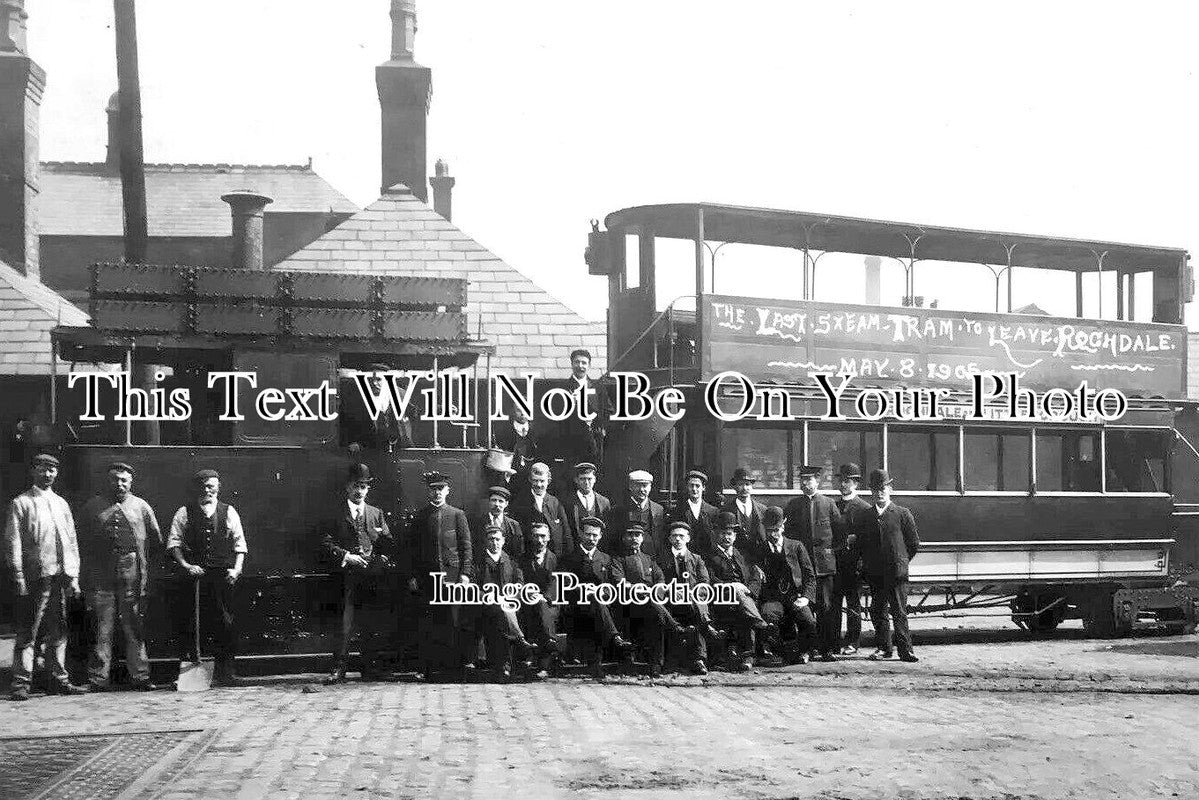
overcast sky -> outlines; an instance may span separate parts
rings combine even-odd
[[[1199,249],[1195,138],[1199,92],[1193,36],[1199,16],[1195,3],[824,3],[685,0],[418,0],[417,60],[433,69],[429,159],[446,158],[456,179],[453,219],[464,230],[579,311],[600,319],[606,300],[603,279],[587,277],[582,259],[589,219],[635,204],[704,201],[802,210],[954,226]],[[390,56],[389,0],[208,0],[140,2],[138,8],[146,161],[302,163],[311,155],[318,173],[361,206],[373,201],[379,189],[379,112],[373,68]],[[116,85],[110,1],[38,0],[28,3],[31,54],[48,72],[41,141],[43,160],[103,160],[106,102]],[[941,277],[917,288],[931,296],[978,292],[994,283],[979,266],[969,288],[951,289]],[[1017,287],[1017,302],[1072,309],[1068,283],[1057,298],[1043,299],[1034,286]]]

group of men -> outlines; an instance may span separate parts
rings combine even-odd
[[[75,694],[111,689],[113,637],[119,620],[126,666],[133,689],[153,691],[143,629],[144,605],[150,569],[148,555],[155,546],[166,548],[172,581],[168,595],[181,661],[199,660],[195,621],[199,616],[215,637],[215,681],[222,684],[238,683],[234,668],[236,649],[233,590],[240,578],[247,547],[237,510],[219,501],[220,477],[214,470],[202,470],[193,475],[193,497],[175,513],[165,538],[150,504],[132,492],[135,469],[123,461],[109,465],[107,491],[90,499],[80,511],[78,525],[68,502],[53,489],[61,466],[57,457],[42,452],[31,460],[31,487],[10,502],[4,529],[5,559],[15,590],[15,637],[10,700],[28,700],[38,642],[44,643],[48,690],[52,693]],[[67,599],[80,595],[84,598],[92,633],[87,662],[87,685],[71,684],[66,667]]]
[[[856,494],[862,471],[851,463],[836,472],[841,495],[835,500],[819,492],[820,467],[805,467],[801,473],[802,492],[783,508],[767,507],[753,498],[754,477],[740,468],[731,479],[734,495],[720,509],[704,500],[709,477],[699,469],[687,473],[686,496],[669,512],[651,498],[652,474],[641,469],[628,474],[628,494],[615,503],[595,491],[597,466],[583,461],[573,467],[573,490],[557,498],[548,491],[552,477],[547,464],[532,463],[527,486],[515,492],[503,484],[488,488],[488,509],[473,519],[448,503],[450,479],[435,471],[424,476],[429,501],[402,536],[393,536],[380,509],[364,503],[372,482],[368,466],[353,465],[346,487],[347,516],[327,531],[324,547],[346,576],[341,644],[328,682],[344,681],[356,615],[365,606],[395,609],[380,593],[382,576],[389,567],[408,575],[409,589],[420,598],[418,643],[424,673],[477,669],[481,652],[504,679],[522,666],[532,675],[544,677],[551,665],[590,649],[593,669],[602,674],[605,653],[627,657],[640,646],[652,676],[662,673],[669,650],[684,670],[706,674],[710,649],[720,648],[726,667],[739,671],[761,663],[828,661],[856,652],[861,634],[862,578],[868,583],[877,648],[869,658],[916,661],[906,617],[908,563],[920,546],[913,514],[890,501],[891,479],[883,469],[869,474],[870,502]],[[716,605],[696,600],[609,604],[585,595],[562,597],[555,573],[567,574],[580,584],[731,585],[733,602]],[[438,574],[442,584],[537,585],[537,600],[508,610],[498,603],[466,605],[438,600]],[[362,635],[363,676],[383,675],[377,641],[395,630],[375,614]],[[849,620],[847,639],[841,640],[842,605]]]

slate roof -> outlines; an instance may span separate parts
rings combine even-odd
[[[57,325],[83,326],[88,324],[88,315],[50,288],[38,281],[25,276],[0,260],[0,375],[49,375],[51,351],[50,332]],[[66,362],[59,361],[58,371],[64,375],[70,367]]]
[[[172,164],[146,164],[146,178],[149,236],[154,237],[226,237],[232,234],[229,206],[219,199],[222,194],[239,189],[252,189],[275,199],[267,208],[267,214],[306,212],[315,213],[333,212],[351,214],[359,208],[306,165]],[[42,162],[38,206],[38,234],[48,236],[123,236],[123,228],[120,174],[105,163]]]
[[[482,321],[482,337],[497,346],[491,361],[492,372],[516,376],[526,371],[545,377],[564,377],[569,374],[569,350],[584,346],[593,354],[593,371],[606,371],[606,337],[604,323],[587,321],[420,201],[408,188],[398,183],[372,204],[275,266],[287,270],[337,271],[465,278],[469,280],[467,308],[470,334],[475,335]]]

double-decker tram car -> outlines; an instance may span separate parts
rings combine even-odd
[[[338,620],[338,587],[321,556],[319,524],[343,505],[347,468],[355,461],[366,462],[377,478],[368,501],[384,510],[394,534],[402,537],[406,518],[426,500],[420,474],[436,469],[454,480],[454,500],[481,497],[487,426],[424,419],[416,412],[387,435],[365,414],[355,376],[387,370],[467,374],[478,386],[493,347],[470,337],[466,317],[467,281],[456,279],[118,264],[93,265],[89,327],[58,327],[53,334],[58,354],[71,364],[71,388],[52,380],[52,405],[63,442],[62,488],[75,508],[106,488],[108,464],[124,461],[136,469],[133,492],[150,502],[165,536],[176,509],[192,498],[191,475],[203,468],[221,473],[221,499],[237,508],[249,543],[238,610],[242,655],[275,657],[329,654]],[[149,555],[152,570],[146,627],[151,657],[170,657],[171,626],[166,617],[166,555]],[[118,420],[116,414],[169,417],[173,393],[187,389],[191,412],[156,421]],[[87,414],[88,377],[100,373],[112,375],[95,381],[96,414]],[[227,394],[237,394],[236,419]],[[445,393],[437,402],[447,406],[455,398]],[[217,378],[223,372],[254,376]],[[257,403],[270,389],[272,400]]]
[[[690,468],[702,468],[725,494],[736,467],[756,476],[755,498],[782,507],[797,493],[803,465],[822,466],[821,490],[835,494],[834,474],[842,463],[886,469],[894,481],[894,500],[913,510],[923,544],[911,567],[912,611],[946,613],[986,607],[1010,607],[1013,621],[1031,630],[1048,630],[1073,617],[1098,635],[1117,635],[1148,624],[1192,630],[1196,611],[1190,586],[1199,540],[1194,490],[1199,473],[1194,405],[1185,400],[1187,352],[1183,310],[1194,289],[1184,250],[854,219],[836,216],[705,204],[675,204],[625,208],[592,225],[586,259],[591,273],[609,279],[609,370],[644,374],[653,395],[674,386],[684,394],[686,413],[675,423],[658,416],[610,427],[605,474],[650,465],[668,503]],[[937,414],[916,403],[937,395]],[[1091,398],[1077,397],[1084,380]],[[1011,406],[1012,379],[1020,401]]]

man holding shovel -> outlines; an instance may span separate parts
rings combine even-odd
[[[239,685],[234,660],[236,652],[237,631],[234,613],[235,588],[241,575],[247,550],[246,539],[239,516],[233,506],[219,501],[220,477],[216,470],[202,469],[193,475],[194,499],[179,509],[174,516],[167,542],[167,549],[178,568],[178,591],[175,607],[175,621],[180,640],[180,688],[196,679],[207,683],[207,675],[199,675],[203,670],[188,670],[187,663],[200,665],[200,631],[214,631],[216,654],[212,682],[224,686]]]

